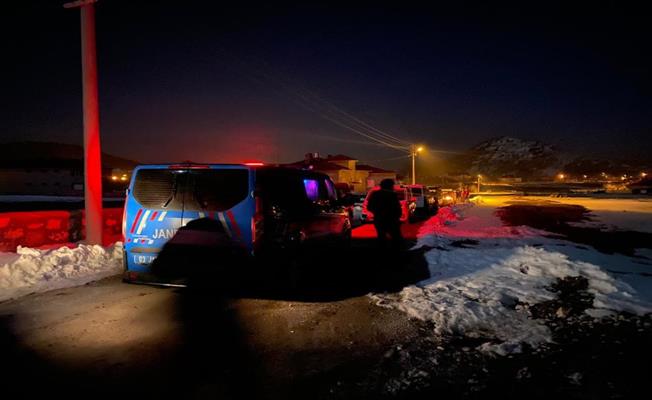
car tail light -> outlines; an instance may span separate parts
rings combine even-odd
[[[252,243],[256,243],[260,236],[260,232],[262,228],[263,220],[262,199],[256,195],[255,200],[255,208],[254,215],[251,219],[251,227]]]
[[[126,225],[127,221],[126,220],[126,215],[127,203],[126,200],[123,208],[122,221],[122,237],[123,241],[125,240],[126,236]]]

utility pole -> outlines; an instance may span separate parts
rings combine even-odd
[[[412,185],[416,185],[416,167],[415,169],[416,163],[416,159],[417,153],[421,152],[423,149],[423,147],[415,145],[411,145],[410,150],[412,161]]]
[[[102,245],[102,173],[99,118],[97,72],[95,25],[95,16],[94,3],[98,0],[79,0],[63,4],[63,8],[80,8],[81,18],[81,45],[83,96],[84,154],[84,182],[86,243]]]
[[[415,185],[416,183],[415,168],[416,152],[414,146],[414,144],[411,149],[412,165],[412,185]]]

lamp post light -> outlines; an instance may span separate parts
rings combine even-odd
[[[63,5],[64,8],[79,8],[81,15],[82,78],[83,88],[84,164],[84,186],[86,243],[91,244],[102,244],[102,187],[98,97],[96,48],[95,27],[95,13],[94,4],[97,0],[78,0]]]
[[[412,184],[415,185],[416,183],[416,171],[415,173],[416,167],[415,168],[416,163],[416,157],[419,152],[423,151],[423,147],[421,146],[412,145],[411,147],[412,167]]]

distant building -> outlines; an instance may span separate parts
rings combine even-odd
[[[303,160],[288,164],[287,166],[302,168],[309,168],[313,170],[327,174],[336,183],[349,185],[353,192],[364,193],[370,188],[379,184],[380,180],[387,178],[396,180],[397,174],[393,171],[386,170],[372,166],[363,164],[357,165],[358,160],[341,154],[337,155],[329,155],[325,158],[320,157],[318,153],[308,153]]]
[[[83,194],[83,185],[84,181],[83,170],[83,163],[79,160],[32,160],[19,163],[0,163],[0,194],[23,195],[49,195],[70,196]]]
[[[367,182],[367,188],[370,188],[379,185],[383,179],[392,179],[397,181],[397,173],[393,171],[380,168],[365,164],[357,165],[357,169],[363,171],[368,171]]]
[[[504,175],[499,178],[499,182],[504,183],[520,183],[522,182],[522,178],[521,177],[517,177],[513,175]]]
[[[448,181],[457,182],[472,182],[476,180],[477,180],[477,175],[472,175],[465,173],[448,173],[444,178],[448,180]]]
[[[66,196],[81,196],[84,192],[84,174],[83,151],[82,146],[52,143],[32,142],[15,142],[2,145],[3,151],[7,153],[0,161],[0,195],[43,195]],[[109,155],[103,153],[102,162],[103,190],[105,194],[123,193],[131,170],[135,166],[136,162]]]
[[[649,195],[652,194],[652,179],[647,178],[630,184],[629,183],[628,187],[632,192],[632,194],[645,194]]]

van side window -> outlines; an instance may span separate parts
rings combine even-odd
[[[248,170],[244,169],[212,169],[189,171],[188,191],[191,196],[185,196],[185,210],[201,210],[222,211],[227,210],[235,206],[246,198],[249,192]]]
[[[317,180],[315,179],[304,179],[303,181],[306,194],[309,200],[314,202],[315,201],[319,200],[320,196],[319,195],[320,190],[319,189],[319,184]]]
[[[325,179],[324,181],[325,183],[327,195],[328,199],[333,200],[337,200],[337,195],[336,190],[333,183],[330,179]]]

